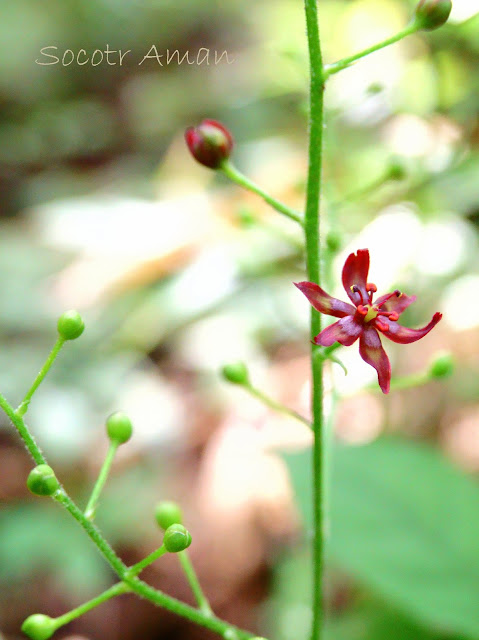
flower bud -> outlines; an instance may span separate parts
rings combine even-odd
[[[171,501],[162,501],[157,504],[155,508],[155,518],[158,525],[164,530],[168,529],[171,525],[178,524],[182,524],[183,516],[181,509],[177,504]]]
[[[246,364],[240,361],[235,363],[231,363],[223,366],[221,370],[221,373],[224,378],[231,383],[241,385],[245,385],[249,384],[249,373]]]
[[[326,244],[329,251],[333,253],[337,253],[340,249],[342,244],[342,239],[340,233],[332,230],[327,233],[326,238]]]
[[[79,337],[83,333],[85,326],[82,318],[78,312],[74,310],[70,310],[61,315],[58,321],[57,327],[59,335],[65,340],[73,340]]]
[[[60,486],[58,481],[52,468],[45,464],[41,464],[32,469],[27,480],[27,487],[34,495],[48,496],[52,495]]]
[[[399,157],[391,158],[387,172],[388,178],[391,180],[398,180],[396,181],[404,180],[407,176],[407,169],[405,164]]]
[[[255,225],[257,221],[255,214],[248,208],[242,206],[237,212],[237,218],[238,222],[242,227],[246,228],[251,227]]]
[[[207,119],[202,121],[198,126],[188,128],[185,133],[185,140],[190,151],[196,160],[201,164],[212,169],[218,169],[230,156],[233,146],[233,139],[231,133],[220,123],[216,121]]]
[[[110,440],[119,444],[126,443],[131,437],[133,429],[131,421],[125,413],[119,411],[110,415],[107,419],[106,423],[107,433]]]
[[[163,543],[168,552],[173,553],[182,551],[189,547],[192,541],[191,535],[183,525],[179,524],[173,524],[166,529],[164,536]]]
[[[416,22],[422,30],[433,30],[445,24],[450,14],[452,7],[452,0],[420,0],[415,10]]]
[[[432,378],[441,378],[448,377],[453,374],[454,368],[454,360],[451,353],[447,352],[443,352],[438,354],[437,354],[431,363],[429,370],[429,373]]]
[[[33,640],[46,640],[52,636],[56,629],[56,623],[54,619],[46,615],[40,614],[33,614],[26,619],[23,623],[21,629],[27,636]]]

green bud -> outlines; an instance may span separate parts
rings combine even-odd
[[[337,253],[341,249],[342,243],[342,238],[340,233],[332,230],[327,233],[326,238],[326,244],[329,251],[333,253]]]
[[[183,525],[179,524],[173,524],[166,529],[164,536],[163,543],[168,552],[173,553],[182,551],[189,547],[192,541],[191,535]]]
[[[367,89],[367,93],[370,95],[376,95],[380,93],[384,90],[384,86],[379,82],[374,82],[369,85]]]
[[[430,364],[429,373],[432,378],[440,378],[449,377],[453,373],[455,365],[453,357],[451,353],[447,352],[442,352],[437,354]]]
[[[110,440],[119,444],[126,443],[131,437],[133,429],[132,423],[126,414],[120,411],[118,411],[110,415],[107,419],[106,423],[107,433]]]
[[[61,315],[58,321],[57,327],[59,335],[65,340],[73,340],[79,337],[83,333],[85,326],[82,318],[78,312],[74,310],[70,310]]]
[[[440,27],[445,24],[452,10],[452,0],[420,0],[415,10],[416,22],[422,30],[433,30]]]
[[[29,474],[27,481],[27,487],[34,495],[48,496],[52,495],[60,486],[58,481],[52,468],[44,463],[35,467]]]
[[[172,525],[177,524],[182,524],[183,516],[181,509],[177,504],[171,501],[162,501],[157,504],[155,508],[155,518],[158,525],[165,531]]]
[[[250,227],[255,225],[257,221],[254,213],[250,209],[245,207],[241,207],[237,212],[237,216],[238,222],[241,226],[245,227]]]
[[[407,176],[407,169],[405,164],[401,158],[395,157],[391,158],[388,169],[388,178],[391,180],[398,180],[396,181],[404,180]]]
[[[33,640],[46,640],[52,636],[56,629],[56,624],[55,619],[43,614],[33,614],[26,619],[23,623],[21,629],[27,636]]]
[[[234,384],[243,385],[249,384],[249,375],[247,367],[245,363],[241,362],[237,362],[235,363],[231,363],[223,366],[221,370],[222,376],[228,381]]]

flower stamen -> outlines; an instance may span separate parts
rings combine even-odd
[[[368,293],[369,300],[369,304],[372,304],[373,294],[377,292],[377,288],[375,284],[373,283],[367,283],[366,286],[366,290]]]
[[[355,284],[350,287],[350,288],[353,293],[358,293],[360,296],[361,300],[361,304],[364,305],[365,303],[363,295],[361,290],[358,285]]]
[[[389,299],[390,299],[395,296],[399,298],[402,294],[399,290],[396,290],[393,292],[384,299],[378,307],[379,310]]]

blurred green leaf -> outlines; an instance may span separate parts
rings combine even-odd
[[[410,620],[391,608],[376,600],[367,600],[354,606],[343,615],[335,617],[328,622],[326,628],[326,640],[432,640],[439,637],[444,638],[443,634],[439,636],[422,629]]]
[[[76,522],[54,504],[41,505],[32,503],[19,505],[2,511],[0,518],[1,543],[0,548],[1,583],[6,585],[18,580],[25,580],[27,576],[41,572],[55,575],[57,580],[69,593],[73,593],[79,598],[90,595],[96,590],[101,590],[108,585],[111,573],[108,567]]]
[[[332,473],[329,553],[339,565],[397,607],[423,623],[444,631],[459,632],[470,638],[479,638],[479,488],[474,481],[447,462],[440,454],[429,447],[388,438],[360,447],[335,447]],[[310,452],[286,456],[306,526],[310,526],[312,521],[310,481]]]

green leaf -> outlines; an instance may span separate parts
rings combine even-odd
[[[401,614],[387,606],[381,601],[367,599],[355,605],[340,615],[326,621],[325,634],[325,640],[438,640],[438,636],[419,627]]]
[[[471,478],[457,469],[431,447],[386,438],[361,447],[336,447],[334,451],[330,496],[328,552],[336,563],[357,579],[418,621],[446,632],[459,632],[470,638],[479,638],[479,488]],[[310,451],[286,456],[306,526],[312,525]]]

